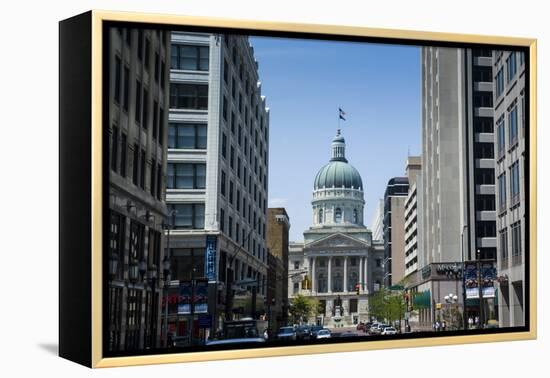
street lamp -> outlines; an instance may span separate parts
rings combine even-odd
[[[457,303],[458,299],[458,296],[454,294],[450,293],[444,297],[445,302],[448,304],[449,304],[449,311],[450,319],[453,325],[454,325],[454,317],[452,313],[452,305]]]
[[[165,256],[162,263],[163,267],[164,284],[163,289],[164,287],[165,306],[164,323],[164,347],[167,347],[168,339],[168,286],[170,282],[171,266],[170,260],[168,256]]]

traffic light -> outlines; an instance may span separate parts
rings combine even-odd
[[[360,294],[360,285],[358,282],[355,286],[357,296],[358,295]]]

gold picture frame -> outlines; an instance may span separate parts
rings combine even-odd
[[[80,225],[78,230],[71,228],[78,226],[68,218],[62,220],[60,239],[64,239],[69,231],[85,233],[89,242],[76,250],[79,240],[60,242],[60,355],[93,368],[248,358],[386,349],[536,339],[537,332],[537,152],[537,39],[373,28],[330,25],[269,22],[246,20],[93,10],[83,15],[61,22],[60,45],[60,92],[68,89],[70,79],[63,78],[69,68],[67,62],[63,63],[64,49],[76,46],[65,34],[80,30],[87,31],[89,38],[89,82],[89,116],[90,124],[82,129],[89,133],[81,137],[90,142],[89,153],[90,170],[81,174],[89,176],[89,199],[86,205],[89,212],[79,215],[90,217],[88,222]],[[104,357],[102,350],[103,340],[103,322],[102,318],[103,292],[103,205],[104,164],[102,156],[103,146],[103,50],[103,22],[124,22],[128,23],[195,26],[269,32],[308,33],[318,35],[368,37],[380,40],[391,39],[415,41],[420,44],[432,42],[486,44],[528,48],[529,54],[529,202],[529,252],[529,330],[525,332],[515,332],[390,340],[245,349],[202,352],[177,353],[116,357]],[[70,165],[64,166],[67,156],[64,152],[64,123],[72,119],[70,114],[64,117],[67,108],[74,100],[62,94],[60,98],[61,148],[61,199],[65,198],[67,203],[60,202],[61,209],[84,193],[73,193],[64,188],[66,175],[70,173]],[[82,319],[83,325],[69,325],[69,317],[74,316],[79,302],[66,298],[72,293],[69,281],[75,279],[74,274],[86,272],[84,279],[89,279],[89,286],[81,287],[83,300],[90,311],[89,318]],[[79,329],[90,335],[82,338],[86,344],[80,352],[73,352],[78,342],[68,334]],[[86,258],[78,260],[68,254],[84,249]]]

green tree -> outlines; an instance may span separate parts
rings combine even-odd
[[[380,321],[385,321],[389,323],[403,319],[406,309],[406,305],[402,290],[390,290],[386,288],[383,288],[369,297],[369,314]]]
[[[295,322],[300,323],[308,320],[311,316],[315,316],[320,313],[321,308],[320,303],[316,299],[299,294],[297,294],[291,301],[289,308],[289,313]]]

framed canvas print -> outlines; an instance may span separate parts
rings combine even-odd
[[[100,367],[527,339],[536,338],[536,41],[532,39],[419,32],[324,25],[275,23],[162,15],[92,11],[60,22],[60,356],[90,367]]]

